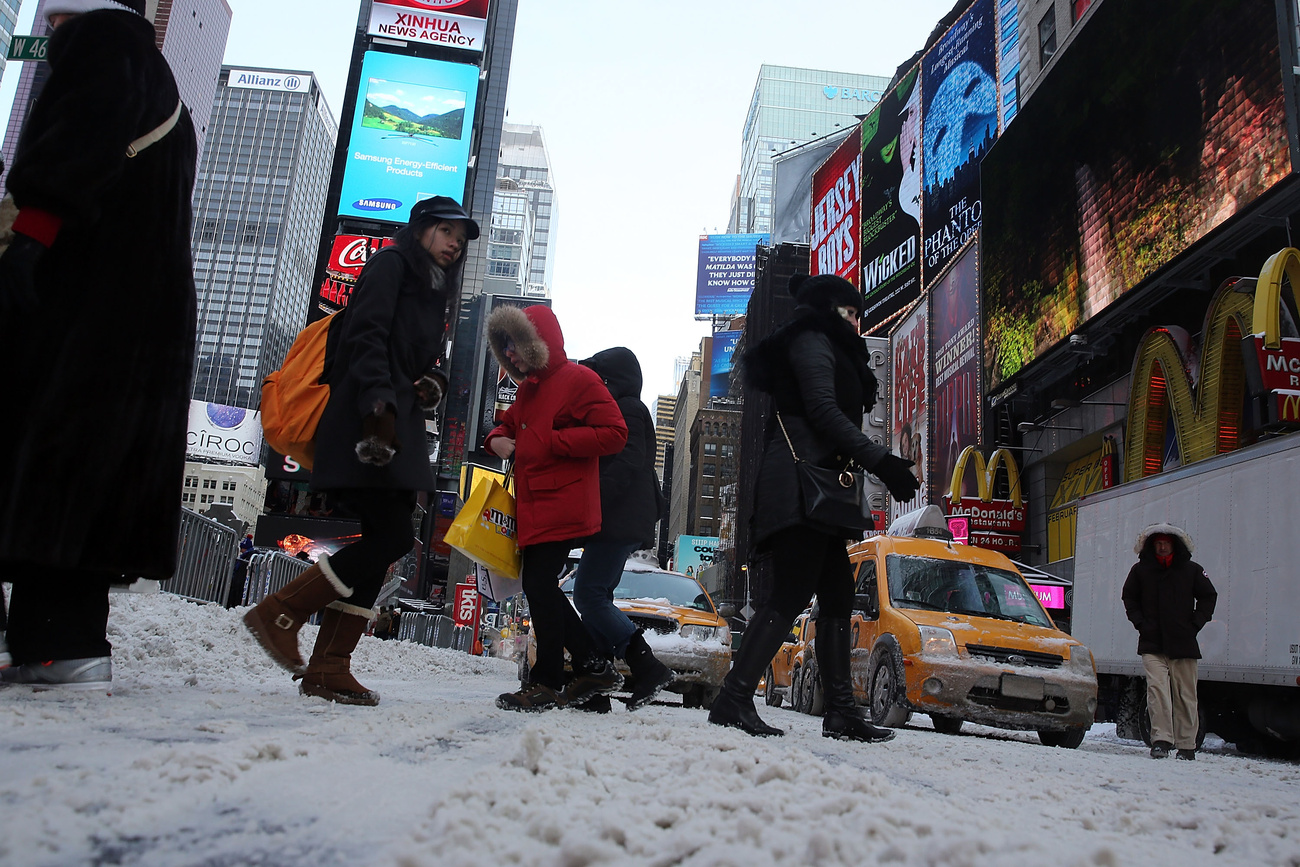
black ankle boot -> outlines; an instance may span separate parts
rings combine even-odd
[[[851,675],[851,624],[847,618],[818,618],[814,643],[817,662],[820,673],[825,700],[823,718],[823,737],[877,743],[890,740],[896,735],[893,730],[875,726],[866,719],[862,709],[857,705],[853,695]]]
[[[655,657],[643,636],[643,630],[638,629],[629,640],[624,658],[633,676],[635,682],[627,703],[629,710],[635,710],[651,702],[675,678],[672,670]]]
[[[754,696],[758,681],[789,632],[791,622],[765,607],[749,624],[743,635],[741,649],[710,710],[709,723],[738,728],[753,736],[779,736],[784,734],[783,730],[764,724],[754,708]]]

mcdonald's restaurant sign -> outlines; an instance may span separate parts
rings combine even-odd
[[[1246,359],[1246,383],[1254,416],[1252,422],[1258,427],[1278,428],[1300,425],[1300,339],[1281,337],[1281,284],[1284,276],[1290,276],[1292,288],[1300,288],[1300,249],[1285,248],[1265,262],[1256,286],[1253,314],[1252,333],[1243,340]]]
[[[1011,453],[1004,449],[995,450],[987,463],[975,446],[968,446],[961,453],[955,465],[949,488],[943,500],[949,517],[967,517],[969,530],[969,544],[1006,553],[1018,553],[1021,548],[1021,536],[1026,526],[1026,510],[1021,490],[1018,467]],[[1000,464],[1006,468],[1010,496],[1006,499],[994,499],[992,493],[996,473]],[[962,496],[962,484],[967,465],[972,462],[974,466],[977,496]]]

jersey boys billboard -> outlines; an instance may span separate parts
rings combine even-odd
[[[739,315],[745,313],[755,282],[756,246],[768,244],[769,234],[721,234],[700,236],[695,315]]]
[[[923,265],[927,286],[979,228],[982,213],[979,168],[982,157],[998,136],[998,98],[994,12],[992,0],[976,0],[922,60],[923,130]]]
[[[488,0],[381,0],[376,0],[372,6],[368,31],[370,35],[445,46],[478,52],[482,52],[486,28],[486,21],[489,5]]]
[[[411,206],[417,201],[441,194],[463,203],[480,71],[476,66],[370,51],[365,53],[339,205],[339,215],[405,223]]]
[[[862,265],[862,288],[866,309],[861,323],[865,333],[870,333],[920,295],[920,260],[918,255],[921,207],[921,115],[919,66],[910,71],[862,123],[861,209],[862,221],[860,254]]]
[[[859,136],[850,135],[813,174],[810,269],[811,274],[831,274],[843,277],[856,286],[860,284],[858,223],[860,218],[861,141]]]

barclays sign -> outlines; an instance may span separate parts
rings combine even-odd
[[[823,88],[823,92],[828,100],[838,99],[877,103],[882,99],[883,92],[879,90],[841,87],[828,85]]]

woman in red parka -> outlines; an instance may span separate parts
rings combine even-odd
[[[601,528],[599,457],[620,452],[628,437],[621,411],[596,373],[567,359],[560,325],[550,308],[538,304],[527,308],[504,307],[493,312],[488,321],[488,342],[501,368],[519,384],[515,401],[485,441],[485,448],[503,459],[514,458],[518,543],[522,550],[522,574],[537,650],[529,684],[519,692],[500,696],[498,707],[514,710],[544,710],[558,704],[579,705],[598,694],[607,694],[620,687],[622,679],[610,661],[603,658],[558,584],[569,551]],[[567,647],[573,660],[574,678],[566,687],[563,681],[563,651]]]

